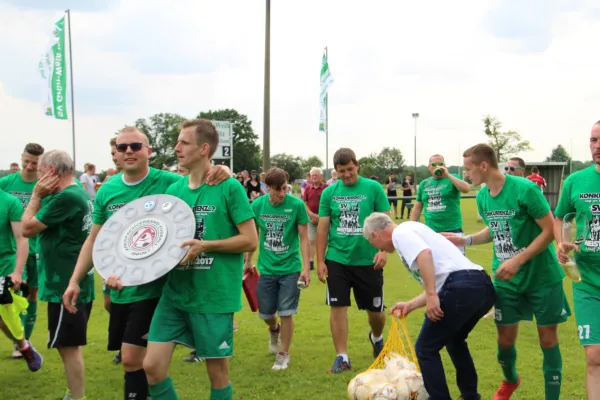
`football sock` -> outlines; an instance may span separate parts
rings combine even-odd
[[[27,309],[27,314],[21,315],[21,319],[24,329],[26,339],[30,339],[37,317],[37,301],[33,302],[29,302]]]
[[[143,369],[131,372],[125,372],[124,382],[124,396],[125,400],[134,399],[146,399],[148,396],[148,385],[146,375]]]
[[[551,348],[542,348],[543,356],[543,369],[545,384],[545,400],[558,400],[560,396],[562,377],[562,358],[560,349],[558,344]]]
[[[164,380],[160,382],[155,385],[150,385],[149,388],[150,395],[153,400],[179,400],[175,390],[171,377],[169,377]]]
[[[516,384],[518,381],[518,375],[516,369],[516,365],[517,353],[516,348],[517,347],[513,346],[507,349],[501,349],[498,344],[498,349],[497,358],[502,368],[504,376],[506,382],[513,384]]]
[[[230,384],[224,388],[218,389],[216,389],[211,387],[210,396],[210,400],[232,400],[232,385]]]

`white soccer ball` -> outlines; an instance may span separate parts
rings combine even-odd
[[[401,379],[396,382],[395,386],[398,400],[411,400],[411,393],[407,384],[404,379]]]
[[[413,397],[412,400],[427,400],[430,398],[425,388],[423,387],[415,394],[417,395]]]
[[[349,382],[348,389],[348,396],[349,400],[369,400],[371,396],[372,390],[370,386],[362,379],[360,375],[358,375]]]
[[[405,377],[405,381],[408,386],[411,393],[414,393],[419,391],[420,389],[424,387],[424,383],[421,374],[416,372],[409,372],[411,373],[407,373]]]
[[[398,400],[398,396],[396,388],[394,385],[387,383],[382,386],[375,391],[372,396],[371,400]]]

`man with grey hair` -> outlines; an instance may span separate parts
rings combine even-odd
[[[74,176],[74,163],[70,156],[64,151],[53,150],[43,154],[39,162],[40,179],[35,186],[29,203],[22,217],[22,234],[28,238],[39,234],[39,298],[48,303],[48,329],[49,333],[48,348],[57,348],[63,362],[67,384],[67,399],[85,399],[84,378],[84,364],[81,347],[87,344],[87,325],[95,295],[93,272],[88,273],[82,283],[82,290],[76,305],[77,312],[73,314],[66,312],[62,303],[62,295],[67,287],[82,246],[88,236],[92,223],[93,204],[87,192],[75,183]]]
[[[314,270],[314,258],[316,251],[316,241],[317,229],[319,218],[318,214],[320,201],[323,191],[327,186],[323,181],[323,174],[321,168],[313,167],[309,172],[312,185],[307,185],[302,198],[304,201],[309,220],[308,227],[308,235],[310,243],[310,269]]]
[[[481,399],[477,389],[477,373],[466,340],[469,334],[479,321],[493,305],[495,300],[495,292],[491,279],[482,267],[465,258],[458,248],[451,243],[443,236],[422,223],[411,221],[397,226],[388,215],[375,212],[365,219],[363,226],[363,235],[376,248],[390,253],[395,250],[410,273],[424,288],[424,292],[407,302],[398,302],[391,308],[391,312],[404,317],[414,310],[426,306],[426,315],[415,348],[426,390],[431,398],[440,399],[451,399],[445,376],[440,354],[441,349],[445,346],[457,372],[457,383],[463,399]]]

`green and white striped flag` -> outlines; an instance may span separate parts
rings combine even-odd
[[[41,59],[38,65],[42,79],[46,80],[47,94],[47,100],[45,111],[46,115],[59,119],[67,120],[67,96],[66,75],[67,71],[66,66],[64,29],[64,17],[55,23],[52,33],[51,42],[46,53],[42,55]]]
[[[329,87],[333,82],[333,79],[329,68],[326,51],[324,51],[322,59],[322,63],[320,75],[320,116],[319,131],[327,131],[327,115],[326,111],[327,103],[327,94]]]

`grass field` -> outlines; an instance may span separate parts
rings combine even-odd
[[[368,367],[373,360],[371,347],[367,340],[369,329],[365,313],[353,308],[349,309],[349,354],[355,371],[337,375],[328,375],[327,371],[335,357],[329,327],[329,308],[324,304],[325,288],[313,271],[313,281],[309,288],[302,291],[299,314],[295,317],[296,329],[291,351],[291,365],[287,371],[277,372],[270,370],[274,359],[268,352],[268,335],[265,325],[249,309],[244,299],[244,310],[235,316],[240,329],[235,335],[235,351],[230,367],[235,399],[302,399],[345,400],[347,384],[354,375]],[[0,399],[62,399],[65,389],[63,369],[57,351],[47,349],[46,305],[41,303],[39,316],[32,340],[45,358],[44,368],[35,374],[29,372],[24,361],[10,360],[12,344],[3,337],[0,341],[0,348],[4,349],[0,356]],[[99,290],[88,328],[88,345],[84,350],[86,369],[86,389],[88,400],[123,399],[123,373],[121,365],[112,364],[114,353],[106,351],[108,315],[103,308],[101,295]],[[513,399],[543,399],[542,354],[538,344],[536,329],[534,323],[522,323],[518,343],[518,369],[522,382]],[[493,319],[484,319],[478,325],[468,340],[479,374],[479,387],[483,399],[491,399],[502,378],[501,370],[496,360],[496,340]],[[585,364],[584,353],[578,342],[575,322],[573,317],[559,328],[563,362],[562,399],[585,399]],[[180,399],[209,399],[209,384],[204,365],[184,363],[181,359],[189,353],[186,348],[178,347],[174,354],[171,371]],[[397,301],[410,299],[422,290],[402,266],[397,255],[391,254],[385,269],[385,304],[389,307]],[[467,198],[462,204],[465,232],[479,231],[484,226],[476,221],[475,201]],[[490,245],[468,249],[468,257],[489,269],[492,255]],[[424,313],[416,310],[408,318],[409,329],[414,342],[418,334]],[[452,365],[444,350],[443,354],[448,380],[454,397],[458,397]],[[570,302],[572,298],[570,283],[566,279],[564,283]],[[97,289],[102,285],[97,278]]]

